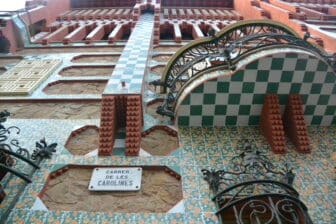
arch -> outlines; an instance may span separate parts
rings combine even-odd
[[[186,45],[176,52],[167,64],[167,65],[162,77],[161,82],[166,84],[166,85],[163,91],[164,93],[168,84],[170,80],[176,74],[171,74],[181,70],[175,67],[185,67],[186,63],[195,61],[199,60],[203,60],[211,54],[219,54],[218,45],[222,45],[222,47],[229,47],[233,41],[248,37],[249,35],[257,33],[268,33],[269,30],[273,31],[270,33],[282,34],[286,34],[295,37],[299,37],[297,33],[292,29],[287,26],[271,20],[248,20],[246,21],[242,21],[229,25],[219,32],[212,37],[207,37],[195,40]]]
[[[330,57],[321,49],[311,44],[304,39],[299,38],[295,31],[285,25],[269,20],[254,20],[250,21],[242,21],[228,26],[221,31],[211,36],[193,41],[185,46],[175,53],[166,66],[160,81],[161,88],[161,92],[166,94],[166,98],[162,105],[157,110],[158,114],[174,117],[174,104],[183,86],[194,80],[199,76],[206,74],[209,78],[212,71],[227,70],[228,72],[236,70],[239,65],[240,61],[246,60],[249,56],[265,50],[277,49],[288,49],[299,50],[319,57],[329,65],[335,67],[335,58]]]
[[[305,119],[307,125],[331,125],[336,116],[335,111],[336,95],[332,93],[336,90],[336,76],[333,70],[322,58],[302,49],[286,48],[278,48],[276,49],[268,49],[252,54],[237,64],[237,68],[235,71],[215,69],[205,74],[200,74],[187,82],[175,96],[175,101],[167,101],[167,108],[172,109],[172,117],[175,117],[175,123],[179,125],[198,126],[202,125],[219,126],[233,125],[237,126],[258,125],[264,97],[265,93],[274,93],[279,95],[280,105],[285,105],[289,94],[300,94],[302,99]],[[203,117],[211,117],[213,123],[204,123]],[[195,112],[195,107],[199,112]]]

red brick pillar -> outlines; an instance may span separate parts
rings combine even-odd
[[[304,153],[308,153],[310,152],[310,148],[308,134],[306,125],[304,119],[301,99],[300,95],[296,94],[290,94],[287,101],[286,108],[284,114],[282,118],[284,126],[285,131],[287,135],[292,142],[295,146],[298,151]]]
[[[116,113],[115,100],[115,96],[107,95],[103,95],[101,109],[101,117],[99,133],[99,146],[98,155],[101,156],[107,156],[112,154],[113,145],[114,145],[116,125]]]
[[[262,108],[262,112],[260,118],[260,127],[266,139],[270,145],[274,153],[286,153],[285,141],[285,137],[283,128],[283,124],[281,119],[280,108],[277,94],[265,94],[263,107]]]
[[[125,151],[125,155],[130,156],[137,156],[139,155],[141,140],[142,117],[142,110],[141,97],[139,96],[129,96],[127,99],[126,123],[126,133],[125,146],[126,144]]]

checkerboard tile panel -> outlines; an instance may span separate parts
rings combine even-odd
[[[141,93],[142,84],[145,71],[147,64],[147,59],[149,52],[151,44],[152,33],[154,26],[154,16],[146,14],[141,16],[130,36],[128,41],[121,56],[105,89],[103,94],[117,94],[124,93],[137,94]],[[126,85],[126,89],[121,87],[121,81],[124,81]]]
[[[283,109],[289,93],[297,93],[301,95],[304,108],[303,108],[307,125],[328,125],[335,124],[336,110],[336,96],[335,91],[336,75],[324,62],[314,57],[308,55],[288,53],[266,57],[251,63],[231,76],[225,76],[205,82],[193,90],[184,100],[178,109],[177,121],[179,125],[196,126],[218,126],[235,125],[239,126],[254,125],[258,125],[261,110],[265,93],[278,93],[281,107]]]

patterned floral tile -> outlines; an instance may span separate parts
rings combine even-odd
[[[249,128],[233,128],[180,128],[179,133],[181,143],[180,152],[169,156],[135,157],[116,156],[106,157],[92,157],[74,156],[62,153],[53,156],[51,160],[43,162],[41,169],[36,171],[32,178],[34,182],[26,188],[8,219],[8,223],[143,223],[219,223],[215,214],[216,206],[211,200],[212,194],[207,183],[203,178],[202,169],[233,169],[234,159],[241,151],[237,149],[241,136],[248,135],[251,140],[256,147],[261,147],[261,151],[269,157],[275,167],[280,168],[286,163],[293,167],[296,175],[294,186],[301,193],[301,198],[307,205],[311,216],[315,223],[330,223],[335,220],[336,198],[336,191],[334,177],[334,163],[330,159],[330,154],[335,148],[326,140],[320,140],[328,132],[330,136],[334,136],[334,128],[310,128],[310,133],[314,133],[314,140],[311,154],[300,154],[290,148],[285,155],[276,155],[271,152],[268,145],[264,141],[255,127]],[[74,164],[87,164],[133,166],[170,166],[181,175],[182,188],[185,208],[185,213],[169,213],[165,214],[155,213],[102,213],[78,211],[71,212],[63,211],[34,211],[30,210],[49,173],[69,163]],[[16,178],[12,178],[8,183],[8,192],[4,202],[10,201],[17,192],[17,187],[24,182]],[[60,146],[65,140],[67,135],[65,131],[58,139]],[[0,212],[4,212],[5,207],[3,202],[0,207]],[[23,121],[12,120],[12,123],[24,124]],[[69,121],[67,124],[69,129],[75,124]],[[46,130],[50,123],[45,122]],[[27,124],[33,124],[30,120]]]

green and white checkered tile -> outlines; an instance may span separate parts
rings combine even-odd
[[[140,18],[131,34],[122,54],[120,57],[111,77],[106,86],[103,94],[140,94],[142,86],[144,76],[147,64],[147,59],[151,45],[152,39],[152,35],[147,35],[152,32],[154,27],[154,16],[145,14],[140,17]],[[126,86],[124,87],[121,86],[121,81],[125,82]]]
[[[283,111],[289,93],[297,93],[301,95],[306,124],[309,125],[327,125],[336,124],[336,78],[335,74],[329,66],[322,61],[314,57],[303,54],[286,53],[271,56],[259,59],[249,64],[243,69],[236,72],[231,76],[224,76],[211,80],[209,80],[195,88],[183,101],[178,110],[177,119],[178,125],[195,126],[219,126],[234,125],[239,126],[254,125],[258,125],[264,97],[265,93],[274,93],[278,94],[282,111]]]

